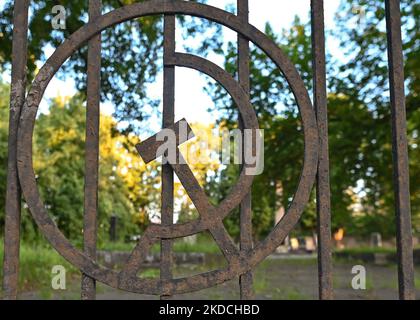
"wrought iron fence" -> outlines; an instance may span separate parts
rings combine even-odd
[[[299,220],[315,183],[317,193],[319,294],[320,299],[333,299],[332,271],[331,223],[325,47],[324,16],[323,0],[312,0],[311,5],[314,88],[313,104],[297,70],[280,48],[264,34],[249,24],[248,0],[237,0],[238,10],[237,15],[203,4],[176,0],[151,0],[119,8],[104,15],[101,14],[101,0],[89,0],[89,22],[61,44],[40,70],[27,93],[26,74],[29,0],[16,0],[14,5],[12,75],[7,193],[5,224],[4,286],[6,298],[16,300],[18,280],[21,200],[23,196],[39,228],[56,250],[82,272],[82,299],[96,299],[95,281],[99,281],[112,287],[132,292],[158,295],[164,298],[177,294],[203,289],[239,277],[241,299],[253,299],[253,269],[280,245]],[[101,267],[96,261],[96,247],[98,203],[99,129],[100,103],[101,31],[128,20],[149,15],[164,15],[164,57],[163,128],[170,128],[180,124],[174,124],[175,67],[180,66],[195,69],[215,79],[229,92],[239,108],[242,129],[258,129],[258,120],[249,100],[250,78],[250,41],[262,49],[284,74],[296,99],[304,127],[305,151],[301,179],[293,201],[284,217],[266,239],[259,243],[253,244],[251,219],[252,215],[251,190],[253,176],[242,173],[231,194],[217,207],[211,205],[187,164],[169,163],[162,166],[162,224],[152,224],[144,234],[121,272]],[[87,107],[84,221],[84,252],[73,247],[50,218],[39,195],[32,164],[32,138],[38,107],[48,83],[66,60],[87,41],[88,45]],[[399,0],[386,0],[385,4],[387,25],[393,133],[393,139],[399,280],[400,299],[415,299],[409,190],[408,161],[400,8]],[[238,33],[238,81],[219,67],[201,57],[175,52],[175,15],[190,15],[214,21]],[[175,280],[172,273],[172,240],[209,230],[228,262],[228,266],[224,269]],[[173,224],[174,200],[174,172],[178,176],[200,214],[200,219],[184,224]],[[161,265],[160,279],[141,279],[136,276],[149,248],[157,242],[161,242]],[[236,246],[228,234],[222,221],[232,210],[240,206],[240,249]],[[158,143],[155,135],[137,147],[145,162],[155,160]]]

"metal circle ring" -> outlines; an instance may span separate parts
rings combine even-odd
[[[24,198],[37,224],[48,240],[61,255],[87,275],[103,283],[115,288],[142,294],[167,295],[179,294],[199,290],[225,282],[253,268],[279,246],[299,220],[310,195],[315,179],[318,160],[318,132],[315,114],[307,90],[295,67],[279,47],[264,34],[250,24],[244,24],[238,17],[227,12],[210,6],[192,2],[180,1],[157,2],[149,1],[126,6],[108,13],[85,25],[77,31],[57,49],[37,74],[26,99],[19,124],[18,141],[18,171]],[[252,252],[242,252],[237,259],[232,259],[226,269],[197,275],[187,278],[169,280],[151,279],[141,279],[129,270],[135,270],[144,250],[159,238],[176,238],[202,231],[209,228],[206,222],[198,221],[166,228],[154,225],[143,241],[138,250],[134,250],[127,267],[120,273],[100,266],[86,255],[72,246],[50,218],[40,197],[34,174],[32,159],[32,146],[33,132],[38,108],[46,88],[52,78],[66,60],[81,46],[103,30],[122,22],[141,17],[162,14],[179,14],[200,17],[219,23],[235,31],[255,44],[266,53],[283,73],[291,88],[299,108],[303,125],[305,147],[304,154],[304,163],[300,181],[293,200],[284,217],[265,240],[257,245]],[[228,91],[237,103],[246,129],[258,129],[258,122],[249,102],[244,102],[240,86],[232,85],[225,72],[217,72],[213,77],[224,86],[231,86]],[[214,212],[220,222],[235,207],[240,203],[248,189],[252,185],[253,177],[247,176],[242,172],[240,179],[229,195]],[[197,64],[183,54],[174,59],[173,64],[200,69],[199,66],[204,66],[201,71],[211,73],[207,64]],[[217,226],[212,226],[215,233],[219,233]],[[153,236],[153,227],[156,231],[159,236]]]

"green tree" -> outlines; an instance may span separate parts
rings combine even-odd
[[[346,96],[349,104],[367,110],[367,116],[360,118],[352,134],[364,133],[360,137],[361,144],[356,153],[360,159],[358,166],[359,177],[364,186],[362,196],[363,214],[360,218],[361,231],[366,233],[379,230],[387,235],[393,235],[395,226],[392,156],[391,127],[391,112],[389,94],[388,65],[385,14],[385,6],[382,0],[366,0],[360,1],[346,0],[341,3],[337,17],[338,28],[335,35],[341,39],[341,47],[347,56],[347,61],[338,66],[337,72],[331,81],[330,90]],[[407,113],[410,160],[410,169],[412,210],[415,228],[419,228],[420,211],[419,190],[419,168],[417,159],[419,155],[419,109],[420,99],[418,94],[420,87],[420,64],[418,58],[420,54],[420,2],[413,0],[401,1],[403,44],[405,63]]]
[[[287,208],[296,189],[303,163],[303,139],[301,123],[295,101],[286,81],[272,61],[259,49],[251,45],[251,102],[259,119],[260,128],[264,130],[265,158],[263,175],[256,177],[253,189],[253,224],[255,237],[261,237],[267,234],[273,227],[275,220],[275,212],[283,208]],[[280,35],[276,35],[268,23],[264,32],[279,45],[297,66],[309,91],[312,87],[311,78],[310,31],[297,17],[291,29],[283,31]],[[226,126],[230,129],[237,128],[238,118],[238,111],[225,90],[218,85],[210,85],[208,91],[216,100],[216,108],[224,111],[223,117],[227,119]],[[213,197],[219,201],[225,197],[239,174],[239,166],[230,165],[215,178],[210,187]],[[230,42],[226,54],[225,70],[236,76],[237,46]],[[301,221],[300,230],[309,231],[313,228],[315,217],[313,206],[310,206]],[[226,222],[228,228],[233,235],[239,235],[239,217],[237,209]]]
[[[35,127],[34,142],[34,166],[41,195],[49,212],[54,218],[58,226],[68,238],[80,241],[82,236],[83,222],[84,184],[85,127],[86,123],[82,97],[78,95],[70,99],[58,98],[52,101],[52,105],[48,114],[41,114]],[[127,235],[138,234],[147,223],[147,217],[144,216],[145,208],[152,200],[149,195],[151,191],[146,188],[141,190],[133,187],[140,182],[146,170],[146,166],[135,153],[134,144],[139,141],[133,136],[122,136],[116,129],[116,123],[111,117],[102,115],[101,119],[100,138],[100,158],[98,232],[100,241],[106,241],[108,234],[110,217],[115,214],[118,218],[120,239]]]
[[[343,0],[337,16],[338,31],[327,34],[342,40],[341,47],[347,56],[343,62],[329,52],[327,59],[331,177],[332,215],[334,229],[344,227],[348,234],[366,235],[378,230],[386,236],[394,236],[394,200],[392,171],[392,155],[386,36],[384,10],[384,3],[375,0],[359,1]],[[279,207],[287,208],[295,190],[303,160],[303,144],[300,120],[293,95],[288,91],[287,83],[266,55],[252,45],[251,56],[251,101],[260,120],[260,127],[265,130],[265,173],[257,178],[253,190],[255,235],[263,235],[271,229],[270,221],[274,222],[274,216]],[[406,1],[402,3],[404,46],[406,62],[408,130],[410,146],[410,161],[413,216],[415,228],[419,228],[419,166],[416,160],[419,152],[419,74],[419,38],[420,6],[418,1]],[[278,43],[298,69],[308,89],[312,95],[312,62],[310,25],[295,19],[291,28],[276,36],[268,24],[265,33]],[[222,109],[232,128],[237,126],[238,112],[227,93],[217,85],[210,85],[209,93],[216,97],[216,107]],[[225,197],[230,184],[238,174],[238,168],[227,167],[213,182],[213,196],[218,199]],[[297,229],[302,232],[314,231],[316,224],[315,202],[313,198],[306,210]],[[226,53],[225,68],[235,76],[236,72],[237,46],[230,44]],[[226,222],[237,235],[238,214]],[[226,184],[219,187],[219,179]],[[360,12],[364,13],[361,20]]]
[[[152,16],[132,20],[115,26],[106,30],[102,34],[102,100],[111,101],[115,106],[114,117],[120,121],[125,121],[129,122],[128,132],[139,128],[139,121],[145,120],[152,112],[156,112],[160,102],[150,98],[147,92],[148,84],[153,83],[163,64],[155,63],[163,58],[163,16]],[[31,15],[29,26],[29,42],[28,55],[29,80],[36,72],[36,65],[38,61],[46,61],[45,53],[49,47],[56,48],[67,38],[87,22],[88,12],[88,1],[60,0],[53,1],[37,0],[30,2]],[[178,20],[183,29],[183,35],[185,39],[192,38],[196,35],[205,31],[208,37],[201,43],[195,47],[188,46],[186,50],[205,54],[209,49],[220,47],[220,39],[221,27],[206,20],[182,16],[178,16]],[[6,0],[0,7],[1,12],[0,19],[0,73],[10,67],[11,60],[13,0]],[[86,92],[87,44],[81,48],[66,62],[58,76],[63,79],[71,77],[76,80],[77,89],[81,92]],[[67,11],[66,30],[53,30],[51,26],[52,12],[52,7],[58,4],[63,5]],[[108,12],[116,8],[147,0],[103,0],[103,12]]]

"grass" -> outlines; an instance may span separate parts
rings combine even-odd
[[[196,243],[190,243],[179,240],[175,242],[173,248],[174,252],[216,254],[221,253],[218,247],[211,237],[207,236],[200,236]],[[359,247],[355,248],[336,249],[333,253],[355,254],[396,254],[396,248],[389,248]],[[136,244],[134,243],[128,243],[118,242],[114,243],[108,242],[99,247],[100,250],[119,251],[132,251]],[[152,247],[152,253],[157,253],[161,250],[158,244]],[[296,258],[302,263],[313,263],[312,259],[302,259]],[[419,245],[416,249],[420,249]]]
[[[394,248],[387,248],[381,247],[383,248],[365,247],[360,247],[356,248],[352,248],[340,249],[334,251],[337,253],[356,254],[392,254],[396,253],[396,249]]]
[[[282,265],[298,265],[307,266],[316,265],[318,261],[316,256],[312,257],[303,258],[299,257],[286,257],[279,259],[275,259],[273,260],[278,260],[281,264]],[[269,260],[265,260],[259,265],[269,264],[270,262]]]
[[[139,275],[140,278],[158,278],[160,275],[160,270],[156,268],[150,268],[141,272]]]
[[[173,248],[175,252],[192,253],[217,254],[221,252],[219,248],[214,242],[215,241],[201,240],[199,239],[196,243],[192,244],[181,241],[176,241]]]
[[[26,243],[21,244],[20,257],[19,287],[19,291],[29,291],[36,290],[41,292],[51,292],[51,281],[53,276],[52,272],[52,268],[57,265],[62,265],[66,271],[66,279],[68,283],[79,274],[78,270],[71,265],[54,250],[50,246],[44,245],[38,245],[32,246]],[[4,249],[2,244],[0,247],[0,264],[3,265],[3,259]],[[0,277],[3,278],[3,268],[0,268]],[[2,296],[4,292],[0,291],[0,295]]]
[[[19,292],[35,292],[38,297],[42,299],[62,298],[71,299],[78,299],[80,292],[80,272],[71,265],[46,243],[33,244],[27,243],[22,243],[20,257],[21,257],[19,287]],[[284,283],[281,287],[273,286],[271,277],[274,267],[288,267],[298,266],[305,269],[317,263],[316,258],[302,258],[296,257],[289,259],[281,259],[267,260],[261,263],[255,274],[255,291],[261,296],[273,299],[308,299],[307,292],[302,291],[300,287]],[[175,242],[174,247],[175,252],[218,254],[220,250],[211,238],[199,237],[197,242],[193,244],[182,241]],[[67,272],[66,276],[68,289],[66,292],[57,292],[51,289],[51,282],[53,275],[51,271],[54,265],[63,265]],[[370,278],[368,273],[367,282],[367,292],[373,292],[373,288],[380,289],[395,289],[394,279],[387,281]],[[392,253],[396,250],[388,249],[357,248],[337,251],[355,254],[368,253]],[[120,243],[109,243],[99,248],[116,251],[130,251],[134,248],[134,244]],[[140,278],[159,278],[159,270],[151,268],[141,271]],[[350,285],[351,276],[350,271],[347,278],[334,277],[335,286],[345,288]],[[193,273],[209,271],[210,265],[194,267]],[[3,262],[3,242],[0,238],[0,266]],[[420,274],[416,272],[416,286],[420,287]],[[153,247],[152,251],[159,252],[159,245]],[[335,266],[339,266],[339,260],[335,259]],[[0,268],[0,279],[2,276],[2,268]],[[215,296],[221,293],[213,292]],[[0,299],[2,292],[0,290]]]
[[[276,300],[308,300],[312,299],[308,296],[300,292],[299,289],[292,287],[286,287],[281,289],[277,288],[275,290],[275,294],[273,295],[273,299]]]
[[[415,287],[420,289],[420,273],[416,273],[415,276]]]
[[[98,247],[99,250],[108,251],[118,251],[129,252],[133,250],[136,244],[135,243],[115,242],[105,242],[107,243],[100,244]]]
[[[253,286],[255,294],[258,296],[276,300],[306,300],[311,298],[308,295],[304,294],[301,290],[294,285],[282,283],[280,287],[273,282],[273,270],[280,269],[285,266],[298,265],[302,267],[310,266],[317,260],[311,259],[279,259],[275,260],[266,260],[260,264],[254,273],[254,282]]]
[[[174,242],[173,249],[174,252],[185,253],[196,253],[213,254],[217,254],[221,251],[213,240],[207,237],[199,237],[196,243],[190,243],[180,240]],[[137,244],[134,243],[125,243],[119,242],[113,243],[109,242],[99,246],[99,250],[131,252]],[[151,250],[152,253],[156,253],[160,252],[160,244],[155,244]]]

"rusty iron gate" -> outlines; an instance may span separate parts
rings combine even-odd
[[[249,23],[248,0],[237,0],[238,11],[237,15],[206,5],[193,2],[174,0],[151,0],[122,7],[106,14],[101,14],[101,0],[89,0],[89,22],[58,47],[39,72],[27,92],[26,74],[29,0],[15,0],[13,26],[12,88],[11,92],[9,150],[5,232],[4,286],[6,299],[16,299],[18,284],[21,198],[25,200],[39,228],[56,250],[82,272],[82,299],[95,299],[96,280],[118,289],[139,293],[157,295],[166,298],[178,294],[204,289],[239,277],[241,299],[253,299],[253,269],[280,245],[299,220],[315,183],[317,187],[319,299],[333,299],[330,196],[324,18],[323,0],[311,0],[314,89],[313,103],[295,67],[277,45]],[[264,241],[254,244],[251,235],[252,206],[250,192],[254,176],[245,174],[246,164],[231,194],[217,207],[211,205],[187,164],[168,163],[162,167],[162,224],[152,224],[146,231],[121,272],[102,267],[96,261],[96,232],[98,201],[99,117],[100,109],[101,31],[119,23],[147,15],[164,15],[164,59],[163,128],[175,128],[182,123],[174,123],[175,66],[195,69],[215,79],[229,92],[239,109],[242,129],[258,129],[258,120],[249,101],[249,42],[253,43],[265,52],[275,63],[287,80],[296,99],[304,127],[305,151],[301,178],[293,201],[284,217]],[[32,164],[32,138],[38,107],[49,82],[64,62],[84,43],[88,43],[88,63],[84,225],[84,252],[75,249],[59,230],[48,214],[39,195]],[[415,299],[410,207],[404,83],[400,7],[399,0],[385,0],[387,25],[393,137],[399,283],[400,299]],[[175,52],[175,15],[190,15],[216,22],[238,33],[238,80],[208,60],[192,55]],[[226,258],[228,266],[224,269],[175,280],[172,274],[172,244],[175,239],[203,232],[210,232]],[[173,224],[173,190],[175,172],[201,215],[199,219],[185,224]],[[161,268],[160,279],[143,279],[136,276],[150,246],[161,241]],[[223,225],[222,220],[236,207],[240,207],[240,247],[235,245]],[[156,160],[159,143],[155,135],[136,147],[145,162]]]

